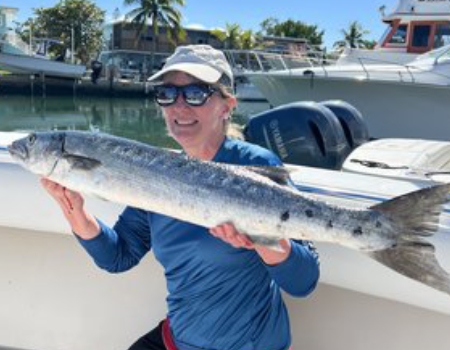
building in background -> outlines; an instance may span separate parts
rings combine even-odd
[[[163,27],[159,27],[159,35],[155,37],[150,22],[144,30],[139,34],[139,29],[138,25],[131,23],[124,15],[120,16],[116,13],[115,18],[104,26],[104,49],[99,55],[98,59],[106,69],[104,73],[119,75],[124,78],[140,77],[137,79],[142,80],[149,76],[151,72],[161,68],[166,58],[171,55],[178,45],[203,44],[207,44],[219,49],[224,49],[224,43],[213,34],[211,30],[198,28],[184,28],[186,33],[185,38],[177,43],[170,40],[167,34],[167,28]],[[288,53],[292,54],[305,52],[309,49],[307,40],[303,39],[283,37],[275,37],[265,36],[261,46],[272,52]],[[154,66],[151,68],[153,44],[156,39],[156,48],[154,62]]]

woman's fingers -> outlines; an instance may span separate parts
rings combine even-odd
[[[46,190],[52,195],[56,195],[56,194],[62,187],[57,183],[52,181],[45,178],[41,178],[40,181],[41,184],[44,188]]]
[[[84,210],[84,198],[80,193],[71,190],[55,182],[45,178],[41,178],[40,181],[45,190],[55,199],[63,212],[66,219],[70,225],[74,233],[83,239],[91,239],[97,236],[101,231],[101,229],[95,218]]]
[[[68,189],[55,182],[45,178],[41,178],[40,181],[45,190],[54,198],[63,210],[65,214],[70,215],[73,211],[77,209],[81,209],[84,205],[82,196],[77,192]]]
[[[232,223],[227,222],[227,223],[222,224],[210,229],[211,234],[216,237],[228,243],[236,248],[240,248],[253,249],[254,246],[250,239],[244,234],[240,233]]]

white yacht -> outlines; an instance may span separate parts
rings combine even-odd
[[[349,102],[361,112],[373,137],[392,137],[423,138],[450,141],[448,103],[450,96],[450,44],[419,56],[409,64],[388,64],[366,65],[362,62],[350,65],[335,65],[309,68],[247,73],[249,78],[267,98],[272,107],[295,101],[321,101],[333,99],[339,99]]]
[[[20,167],[10,158],[5,146],[22,134],[0,133],[0,197],[0,340],[0,348],[61,350],[68,349],[123,350],[165,316],[166,287],[162,270],[151,254],[130,272],[118,275],[109,274],[98,269],[76,241],[54,202],[39,185],[38,178]],[[330,244],[317,244],[321,258],[321,281],[316,292],[307,299],[286,298],[290,314],[294,348],[358,350],[400,349],[421,350],[426,347],[435,350],[448,350],[450,319],[450,296],[401,275],[379,264],[361,253]],[[449,143],[411,140],[385,140],[363,145],[347,158],[342,171],[328,170],[298,166],[292,167],[294,180],[300,190],[320,199],[354,207],[364,207],[413,190],[441,182],[448,182]],[[108,224],[113,223],[122,209],[119,205],[87,197],[87,208]],[[442,231],[432,238],[441,267],[450,272],[450,243],[448,232]],[[392,167],[372,171],[360,160],[390,163]],[[450,206],[442,216],[442,226],[450,226]]]

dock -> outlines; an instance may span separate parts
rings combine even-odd
[[[121,79],[117,78],[111,79],[102,78],[93,83],[89,77],[84,77],[81,79],[67,79],[36,75],[5,74],[0,76],[0,96],[4,96],[17,94],[24,95],[30,95],[42,97],[51,96],[88,96],[111,97],[147,98],[152,97],[152,90],[150,86],[144,82],[131,79]]]

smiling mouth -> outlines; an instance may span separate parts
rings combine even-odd
[[[175,120],[175,124],[178,126],[187,127],[192,126],[197,124],[198,122],[197,120],[187,121],[185,121]]]

